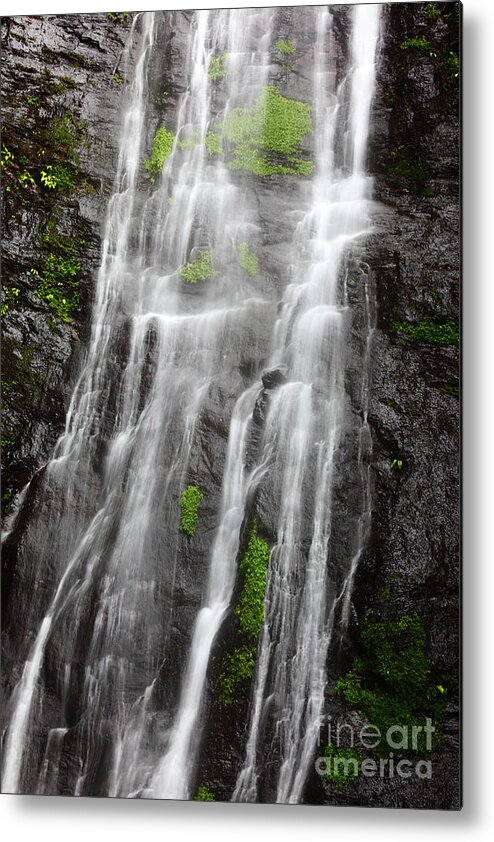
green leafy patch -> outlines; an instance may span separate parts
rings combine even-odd
[[[250,530],[248,544],[241,560],[239,568],[243,576],[243,585],[239,601],[235,611],[239,621],[239,634],[257,637],[261,631],[264,620],[264,603],[270,551],[268,544],[257,533],[257,527],[254,520]]]
[[[31,273],[36,277],[40,277],[37,288],[37,295],[48,304],[54,312],[58,319],[67,324],[71,324],[74,311],[78,309],[80,301],[79,294],[79,282],[80,262],[78,258],[79,249],[84,245],[84,240],[80,237],[71,238],[60,233],[57,228],[56,220],[50,219],[40,239],[45,255],[40,271],[32,268]]]
[[[234,108],[229,112],[223,125],[216,124],[213,133],[216,137],[205,141],[210,154],[224,154],[229,168],[249,172],[262,177],[278,174],[311,175],[314,169],[312,161],[302,158],[301,141],[313,131],[310,104],[285,98],[274,85],[268,85],[252,106]]]
[[[352,748],[336,747],[332,744],[325,747],[324,756],[330,761],[326,764],[325,779],[334,784],[338,790],[343,789],[345,785],[357,779],[359,774],[359,768],[364,758],[361,752]]]
[[[276,49],[280,54],[285,55],[293,55],[296,51],[295,47],[291,38],[281,39],[276,42]]]
[[[161,173],[163,167],[171,152],[173,147],[174,137],[173,133],[162,126],[156,132],[152,141],[150,157],[144,163],[145,168],[153,179]]]
[[[434,681],[432,665],[424,650],[425,632],[421,618],[416,613],[390,621],[372,622],[368,620],[364,623],[360,637],[362,653],[354,659],[351,670],[336,682],[335,693],[341,695],[349,707],[360,711],[371,724],[379,728],[381,739],[376,749],[377,753],[388,754],[389,748],[386,738],[387,731],[394,726],[410,727],[424,725],[427,716],[431,719],[436,731],[432,744],[434,748],[440,741],[439,727],[443,718],[444,694],[438,690],[438,683]],[[422,732],[417,735],[416,751],[420,753],[428,751],[426,735]]]
[[[195,259],[181,267],[179,273],[186,283],[195,284],[212,278],[215,275],[212,264],[212,251],[208,250],[201,250],[195,258]]]
[[[228,55],[225,51],[221,56],[212,56],[210,60],[208,71],[209,76],[214,82],[227,76],[227,67]]]
[[[9,310],[14,308],[17,303],[18,298],[20,290],[16,287],[7,287],[6,285],[2,285],[2,292],[1,315],[4,316]]]
[[[219,696],[224,705],[232,705],[235,693],[239,684],[252,677],[255,666],[256,647],[242,646],[225,655],[223,661],[223,670],[219,679]]]
[[[189,485],[182,493],[180,497],[181,516],[180,523],[180,530],[190,536],[195,535],[198,517],[198,510],[203,496],[198,487],[194,485]]]
[[[238,252],[238,261],[240,266],[249,276],[254,277],[259,274],[259,264],[258,259],[255,253],[251,252],[247,243],[241,243]]]
[[[207,801],[211,802],[216,800],[213,792],[205,785],[200,785],[194,798],[194,800],[199,801]]]
[[[428,52],[431,48],[431,44],[425,37],[421,36],[415,36],[405,40],[400,46],[400,49],[404,51],[414,50],[423,52],[424,51]]]
[[[430,319],[425,319],[417,323],[413,323],[406,321],[402,321],[393,323],[394,330],[405,335],[410,338],[416,340],[436,344],[451,345],[459,343],[459,329],[456,321],[451,318],[445,321],[437,321]]]

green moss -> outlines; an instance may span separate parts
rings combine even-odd
[[[268,544],[258,536],[255,520],[250,529],[248,544],[241,560],[239,568],[243,576],[243,585],[239,601],[235,611],[239,621],[239,634],[257,637],[261,631],[264,620],[264,603],[270,551]]]
[[[232,704],[239,687],[243,682],[252,677],[255,665],[256,647],[252,645],[256,640],[263,626],[265,609],[264,605],[270,550],[268,544],[258,536],[256,522],[253,520],[249,533],[248,542],[239,565],[239,570],[243,577],[242,587],[235,613],[238,621],[238,635],[249,641],[224,656],[222,664],[222,671],[219,678],[219,697],[221,702],[227,705]]]
[[[291,38],[286,39],[282,39],[278,40],[276,44],[276,48],[279,53],[283,55],[292,55],[296,52],[295,47]]]
[[[206,144],[211,154],[221,154],[218,150],[225,153],[229,169],[246,171],[262,177],[278,174],[311,175],[313,171],[313,165],[311,161],[301,158],[301,141],[313,130],[310,105],[283,97],[274,85],[266,87],[252,107],[236,108],[229,112],[223,126],[216,126],[214,132],[218,137]]]
[[[199,801],[207,801],[211,802],[216,800],[213,792],[205,785],[200,785],[194,798],[194,800]]]
[[[153,179],[162,172],[163,167],[171,152],[173,147],[174,137],[173,133],[162,126],[156,132],[152,142],[150,156],[144,163],[145,168]]]
[[[393,329],[403,334],[412,339],[437,344],[444,344],[446,345],[457,344],[459,340],[459,331],[457,323],[452,319],[441,322],[430,319],[426,319],[417,323],[413,323],[406,321],[397,322],[393,323]]]
[[[423,623],[415,612],[392,621],[373,622],[365,621],[360,635],[361,655],[355,658],[351,670],[336,683],[335,692],[343,697],[348,706],[361,712],[369,722],[380,730],[381,740],[376,749],[377,753],[388,753],[389,747],[385,738],[389,728],[397,725],[409,727],[424,724],[426,717],[430,717],[437,731],[432,746],[440,742],[439,728],[443,718],[444,698],[432,676],[432,665],[424,650],[425,633]],[[419,733],[416,751],[421,753],[427,750],[426,735]]]
[[[204,250],[199,252],[197,256],[193,261],[189,262],[180,268],[179,273],[184,281],[187,283],[195,284],[212,278],[215,275],[212,264],[212,251],[208,250]]]
[[[113,75],[113,79],[115,83],[119,85],[123,84],[124,80],[122,76],[119,71],[115,71]]]
[[[251,252],[247,243],[241,243],[238,252],[238,261],[240,266],[249,276],[254,277],[259,274],[259,264],[258,259],[255,253]]]
[[[198,510],[203,496],[197,486],[189,485],[182,493],[180,497],[181,516],[180,523],[180,530],[190,536],[195,534],[198,517]]]
[[[252,677],[255,666],[256,647],[243,646],[225,655],[223,661],[223,670],[219,679],[219,697],[223,704],[228,705],[232,704],[239,684]]]
[[[228,55],[226,51],[220,56],[212,56],[210,60],[208,71],[209,76],[214,82],[227,76],[227,67]]]
[[[416,36],[405,40],[400,46],[400,49],[404,51],[424,51],[428,52],[431,48],[431,44],[425,37],[421,36]]]
[[[325,775],[326,780],[334,784],[338,790],[343,789],[345,785],[353,781],[358,778],[360,766],[364,758],[361,752],[352,748],[336,747],[332,744],[325,747],[324,756],[331,761],[327,764]]]

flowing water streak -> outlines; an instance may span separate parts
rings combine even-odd
[[[262,466],[251,476],[245,470],[246,447],[255,401],[260,387],[254,385],[246,390],[237,401],[231,418],[227,455],[223,479],[221,513],[213,545],[206,597],[195,623],[178,709],[166,753],[159,764],[151,782],[149,794],[155,797],[185,799],[190,795],[190,782],[200,738],[199,718],[211,649],[231,599],[235,580],[235,563],[239,549],[240,535],[248,492],[259,477]],[[266,82],[267,62],[272,16],[271,10],[225,10],[218,18],[212,41],[216,50],[220,52],[228,46],[229,76],[229,95],[239,105],[240,83],[244,85],[244,104],[252,103]],[[261,34],[256,51],[251,52],[248,45],[252,37],[251,31],[255,26]],[[200,56],[195,67],[201,66],[205,74],[213,51]],[[226,174],[224,169],[217,167],[217,179],[224,179]],[[221,34],[228,36],[227,44],[221,41]],[[233,106],[230,98],[225,113]],[[231,212],[235,218],[239,213],[232,208]]]
[[[131,214],[144,115],[143,105],[148,53],[152,42],[154,15],[145,14],[130,104],[126,113],[122,133],[127,142],[122,142],[116,181],[124,188],[122,193],[115,193],[108,212],[103,252],[103,263],[98,277],[97,298],[94,309],[92,338],[87,362],[74,392],[67,418],[65,434],[58,442],[53,459],[47,466],[48,471],[70,454],[76,462],[82,457],[82,443],[88,444],[83,434],[96,412],[94,397],[100,367],[105,348],[104,334],[112,293],[110,279],[114,285],[118,280],[122,254],[125,250]],[[19,791],[24,752],[37,685],[46,645],[68,581],[74,569],[80,564],[84,549],[98,519],[97,515],[81,543],[68,562],[51,604],[42,622],[23,669],[21,678],[14,689],[10,703],[12,714],[6,731],[3,754],[2,787],[4,792],[14,793]],[[115,214],[121,222],[114,257],[109,254],[110,231],[115,224]],[[138,15],[133,22],[124,63],[128,60],[138,21]],[[74,453],[74,445],[78,440],[80,446]]]
[[[324,700],[326,661],[333,613],[327,594],[328,547],[331,530],[331,500],[335,457],[339,441],[344,399],[343,308],[339,302],[338,273],[349,242],[366,231],[369,184],[363,174],[374,73],[379,17],[378,6],[356,6],[353,16],[350,127],[352,167],[349,175],[338,176],[332,169],[332,157],[328,152],[328,137],[332,140],[339,107],[333,100],[324,81],[321,61],[329,20],[326,10],[318,10],[318,36],[314,99],[316,131],[326,141],[318,144],[318,168],[313,187],[313,206],[301,226],[299,244],[309,250],[309,268],[300,261],[295,271],[303,282],[291,286],[286,293],[285,316],[290,318],[290,325],[283,325],[283,314],[275,336],[285,344],[277,350],[276,361],[287,363],[289,381],[272,403],[267,422],[266,437],[279,435],[286,451],[274,469],[281,475],[282,503],[276,544],[272,551],[266,598],[266,617],[261,639],[255,679],[253,704],[245,760],[234,791],[233,800],[257,800],[260,774],[261,723],[276,710],[277,722],[274,743],[280,758],[276,790],[277,802],[299,802],[318,736]],[[307,562],[298,548],[303,537],[300,530],[303,481],[309,450],[317,450],[316,471],[309,481],[313,491],[313,528]],[[323,384],[316,378],[329,358],[331,362],[329,379]],[[298,411],[288,397],[293,390]],[[285,430],[286,419],[290,418],[289,430]]]

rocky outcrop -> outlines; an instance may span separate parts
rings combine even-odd
[[[99,263],[102,226],[115,172],[121,114],[121,63],[131,21],[131,16],[79,15],[2,18],[2,128],[3,235],[2,239],[3,331],[2,389],[3,393],[2,476],[2,514],[7,516],[17,493],[46,460],[63,428],[73,382],[79,368],[90,319],[95,274]]]
[[[347,784],[341,791],[326,785],[326,796],[330,803],[453,809],[459,806],[459,705],[458,670],[459,648],[459,363],[458,335],[460,312],[459,75],[458,63],[459,3],[435,4],[437,15],[424,4],[396,4],[384,8],[382,50],[373,113],[369,168],[375,179],[374,233],[366,239],[365,256],[375,293],[377,311],[372,346],[372,382],[369,411],[372,440],[373,509],[371,541],[358,569],[353,598],[354,622],[349,641],[333,657],[329,668],[334,678],[349,668],[359,647],[359,627],[370,608],[373,619],[385,621],[416,612],[422,618],[426,632],[426,649],[436,681],[447,689],[443,728],[444,742],[433,758],[432,781],[371,780]],[[352,714],[332,698],[330,708],[334,721]]]

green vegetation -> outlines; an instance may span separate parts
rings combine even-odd
[[[178,148],[182,151],[189,149],[193,149],[197,146],[199,142],[200,136],[199,132],[195,129],[189,136],[184,138],[178,142]]]
[[[9,405],[15,405],[18,401],[31,403],[36,389],[39,385],[40,381],[39,375],[34,371],[32,366],[33,346],[18,340],[4,338],[2,342],[2,395]]]
[[[130,16],[130,12],[123,12],[117,13],[109,12],[105,14],[109,20],[113,22],[126,22]]]
[[[457,53],[452,50],[448,50],[442,57],[442,66],[445,71],[452,80],[453,80],[459,77],[460,68],[459,57],[458,53]]]
[[[300,145],[304,137],[312,132],[311,108],[308,104],[283,97],[274,85],[266,87],[254,104],[249,107],[238,107],[229,112],[222,127],[217,125],[205,142],[210,154],[226,154],[229,169],[245,171],[264,177],[277,174],[312,175],[313,165],[311,161],[302,159]]]
[[[163,90],[156,93],[154,97],[154,99],[157,105],[163,105],[168,97],[170,96],[169,92],[167,89],[163,89]]]
[[[432,678],[432,665],[424,650],[425,630],[419,616],[415,613],[392,621],[370,622],[369,617],[363,625],[360,637],[362,653],[354,659],[351,670],[336,683],[335,692],[344,698],[348,706],[361,712],[368,722],[380,729],[381,739],[376,749],[377,753],[387,754],[390,746],[386,741],[386,732],[393,726],[404,726],[423,725],[429,716],[436,730],[432,743],[433,747],[440,742],[439,727],[442,721],[444,705],[444,692],[438,691],[438,684]],[[416,747],[405,747],[421,753],[427,750],[426,735],[421,732],[416,737]]]
[[[455,396],[459,395],[459,384],[446,384],[438,388],[439,392],[443,394],[447,394]]]
[[[46,253],[40,273],[35,268],[30,271],[36,277],[41,276],[37,289],[37,293],[52,309],[59,320],[69,325],[72,321],[72,315],[79,305],[79,285],[78,276],[80,269],[80,263],[77,256],[79,248],[85,243],[80,237],[73,239],[57,232],[56,220],[50,219],[44,232],[40,239],[42,246]]]
[[[152,142],[150,157],[144,163],[145,168],[153,179],[162,172],[163,167],[173,148],[174,136],[172,132],[167,130],[165,126],[161,126],[156,132]]]
[[[249,635],[257,638],[262,628],[264,620],[264,603],[270,551],[268,544],[258,536],[256,522],[254,521],[251,527],[247,547],[241,560],[239,568],[243,576],[243,587],[235,612],[239,620],[239,632],[243,635]]]
[[[394,459],[393,459],[390,465],[390,470],[396,470],[401,471],[403,467],[403,460],[401,459],[396,458]]]
[[[422,161],[417,158],[417,152],[402,145],[397,148],[392,150],[389,154],[390,163],[389,168],[390,175],[398,179],[402,179],[409,182],[409,187],[414,189],[419,195],[425,195],[427,191],[426,183],[431,177],[431,173],[427,165]]]
[[[356,779],[359,773],[359,768],[364,758],[361,752],[353,748],[335,747],[332,743],[325,748],[324,756],[330,759],[330,763],[327,764],[327,769],[325,773],[325,778],[334,784],[338,790],[343,789],[346,784]]]
[[[74,169],[70,164],[58,163],[46,165],[45,170],[41,170],[40,177],[41,183],[46,187],[50,189],[57,189],[63,192],[68,192],[74,189],[76,182],[76,174]]]
[[[69,159],[78,164],[79,158],[78,151],[82,144],[87,142],[87,131],[84,125],[77,120],[72,113],[67,113],[61,117],[53,119],[50,123],[48,130],[47,139],[48,143],[59,158],[65,161]]]
[[[419,51],[424,51],[429,52],[431,48],[431,44],[427,39],[422,36],[416,36],[411,38],[407,39],[400,45],[400,49],[404,51],[412,50]]]
[[[219,696],[221,701],[226,705],[232,704],[237,686],[243,681],[252,677],[254,671],[255,663],[256,647],[251,647],[243,646],[236,649],[231,653],[227,653],[224,657],[223,664],[223,670],[219,679]]]
[[[385,405],[389,407],[391,409],[398,413],[402,413],[403,411],[400,405],[394,400],[390,398],[386,398],[384,401]]]
[[[259,274],[259,264],[257,256],[249,250],[248,244],[244,242],[240,244],[239,248],[238,261],[240,266],[249,276],[254,277]]]
[[[226,51],[221,56],[212,56],[210,62],[208,70],[209,76],[214,82],[227,76],[227,67],[228,55]]]
[[[205,145],[207,150],[210,155],[214,155],[223,156],[223,150],[221,136],[218,131],[210,131],[206,136],[205,141]]]
[[[80,84],[70,77],[62,76],[58,81],[49,85],[50,93],[54,95],[58,95],[64,93],[69,90],[76,90]]]
[[[442,15],[442,19],[449,26],[445,32],[432,31],[433,42],[422,36],[415,36],[407,39],[399,46],[402,51],[412,53],[426,53],[444,77],[451,81],[457,80],[459,74],[458,31],[459,9],[458,4],[454,4],[451,12]],[[441,17],[441,12],[436,3],[428,3],[425,7],[423,13],[424,19],[431,25],[435,24],[437,20]]]
[[[286,39],[282,39],[278,40],[276,44],[276,48],[279,53],[283,55],[292,55],[296,52],[295,47],[291,38]]]
[[[440,11],[436,3],[428,3],[425,7],[423,14],[425,19],[429,22],[435,22],[440,16]]]
[[[243,577],[242,589],[235,611],[238,622],[238,634],[249,642],[224,656],[219,682],[219,697],[222,704],[232,705],[238,685],[247,679],[252,677],[255,665],[256,647],[255,643],[264,623],[264,605],[270,550],[268,544],[258,536],[257,525],[253,520],[249,533],[247,546],[240,562],[239,569]]]
[[[459,331],[457,323],[451,318],[446,321],[440,322],[428,318],[418,323],[413,323],[406,321],[397,322],[393,323],[393,329],[403,334],[412,339],[431,343],[448,345],[457,344],[459,340]]]
[[[204,785],[200,785],[194,798],[194,800],[199,801],[207,801],[211,802],[216,800],[213,792],[209,788]]]
[[[24,167],[21,160],[20,165],[16,163],[13,153],[4,145],[2,147],[0,160],[2,173],[12,181],[25,188],[35,184],[35,180],[30,171]],[[6,192],[11,192],[11,184],[7,184],[5,188]]]
[[[198,253],[196,258],[179,269],[179,273],[185,282],[193,284],[207,280],[213,277],[215,273],[212,266],[212,251],[208,250],[203,250]]]
[[[113,79],[115,83],[119,85],[123,84],[124,80],[122,76],[118,70],[116,71],[115,71],[113,75]]]
[[[7,287],[3,284],[2,289],[3,299],[1,305],[1,315],[4,316],[17,302],[20,290],[16,287]]]
[[[190,536],[195,534],[198,517],[198,512],[199,506],[203,497],[197,486],[189,485],[182,493],[180,497],[181,516],[180,523],[180,530]]]

